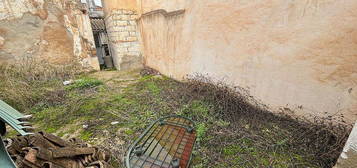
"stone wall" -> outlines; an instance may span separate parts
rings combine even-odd
[[[136,20],[138,16],[137,12],[133,10],[118,9],[110,11],[110,12],[105,19],[108,34],[112,53],[113,60],[115,67],[119,70],[123,70],[128,69],[137,68],[142,66],[142,59],[139,41],[138,38],[140,36],[137,30],[138,29],[137,25]]]
[[[77,63],[86,68],[91,69],[99,69],[98,61],[95,52],[94,40],[88,15],[85,10],[78,5],[78,1],[70,0],[0,0],[0,64],[8,63],[17,64],[26,60],[43,61],[56,65],[65,65]]]

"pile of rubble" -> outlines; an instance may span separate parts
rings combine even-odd
[[[9,153],[16,164],[20,168],[113,168],[108,163],[110,159],[109,153],[96,147],[92,147],[80,140],[74,138],[66,141],[54,135],[43,132],[40,132],[33,135],[19,137],[5,140],[6,147]]]

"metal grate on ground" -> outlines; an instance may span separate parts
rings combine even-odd
[[[191,160],[192,151],[195,143],[196,137],[196,133],[194,123],[190,119],[180,116],[169,116],[160,119],[152,123],[144,132],[134,143],[129,149],[125,159],[125,163],[127,168],[187,168]]]

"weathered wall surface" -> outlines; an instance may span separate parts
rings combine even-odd
[[[177,78],[181,78],[185,75],[189,73],[189,64],[191,64],[191,56],[187,54],[191,46],[190,41],[185,37],[181,34],[184,30],[184,25],[183,21],[184,17],[184,11],[180,10],[175,12],[169,13],[163,10],[159,10],[144,14],[139,22],[139,26],[141,30],[142,39],[141,43],[142,45],[142,50],[144,54],[144,63],[149,66],[160,71],[165,74]],[[160,27],[160,31],[156,29]]]
[[[107,12],[108,14],[113,10],[123,9],[128,10],[138,10],[139,4],[138,6],[138,2],[141,0],[103,0],[102,3],[103,1],[104,12]]]
[[[93,69],[99,69],[98,59],[95,56],[95,50],[94,41],[88,15],[82,12],[76,1],[52,0],[48,1],[40,0],[0,0],[0,34],[1,38],[0,49],[0,63],[16,63],[25,59],[44,60],[55,65],[67,65],[76,62],[80,63],[83,67]]]
[[[169,13],[170,12],[181,10],[185,9],[186,5],[186,3],[190,3],[190,1],[184,0],[144,0],[137,0],[138,8],[143,14],[160,9],[163,10],[164,10]]]
[[[197,0],[193,1],[183,0],[174,2],[181,5],[171,6],[168,0],[158,0],[152,3],[146,0],[142,0],[140,10],[143,14],[139,21],[142,38],[145,64],[159,70],[165,74],[181,79],[187,74],[202,73],[218,78],[224,78],[235,85],[241,86],[249,90],[251,95],[274,109],[285,107],[290,108],[304,115],[310,114],[324,116],[342,113],[350,123],[357,119],[357,7],[357,1],[353,0],[242,0],[238,1],[226,0]]]

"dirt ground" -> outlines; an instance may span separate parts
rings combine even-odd
[[[52,133],[65,138],[78,137],[89,143],[103,147],[111,151],[113,156],[111,163],[114,167],[123,167],[122,159],[128,147],[153,120],[171,114],[179,114],[193,119],[196,123],[197,141],[191,166],[196,168],[211,167],[332,167],[336,160],[348,135],[349,126],[336,126],[325,124],[323,119],[310,122],[283,115],[272,114],[261,106],[253,105],[245,98],[248,96],[238,93],[222,84],[210,84],[210,81],[199,77],[184,83],[159,75],[140,75],[141,70],[120,72],[114,71],[102,71],[93,73],[33,81],[21,79],[22,77],[5,75],[8,80],[0,81],[1,99],[6,101],[24,113],[33,115],[32,121],[37,129]],[[12,81],[9,77],[15,77],[16,81],[23,80],[23,86],[20,82],[10,85]],[[62,82],[71,79],[74,83],[64,87]],[[14,136],[15,132],[11,131],[8,136]]]

